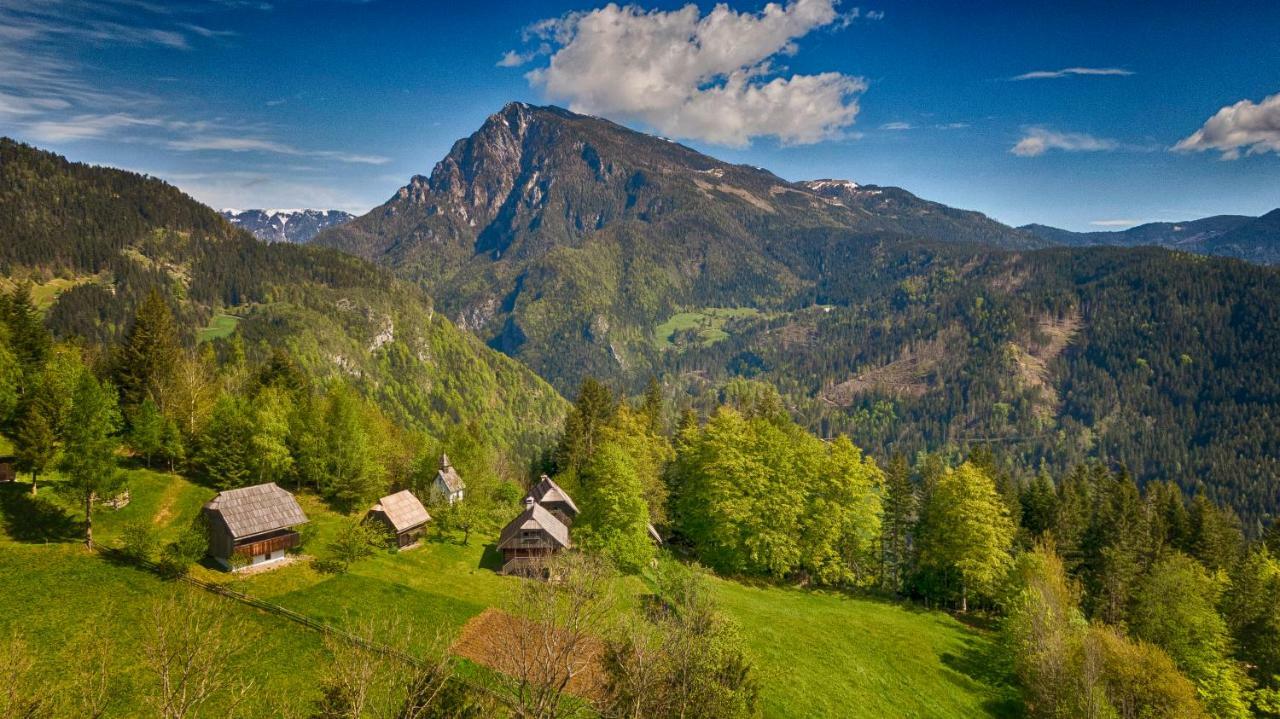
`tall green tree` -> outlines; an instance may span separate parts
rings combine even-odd
[[[163,407],[167,400],[166,391],[172,383],[177,365],[182,353],[180,339],[170,306],[157,287],[152,287],[138,307],[133,320],[127,331],[116,358],[115,380],[120,389],[123,406],[128,410],[139,407],[145,399],[149,399]]]
[[[1195,560],[1176,552],[1157,562],[1136,588],[1129,626],[1135,636],[1163,648],[1198,689],[1210,714],[1221,719],[1243,719],[1249,715],[1244,697],[1246,679],[1230,657],[1230,637],[1226,623],[1218,612],[1221,587]]]
[[[589,377],[583,380],[573,407],[565,421],[565,429],[555,453],[556,466],[560,472],[578,472],[591,457],[601,439],[604,429],[612,420],[617,409],[617,401],[612,391],[606,385],[593,378]]]
[[[0,319],[8,326],[10,347],[23,372],[24,382],[22,388],[23,394],[44,366],[52,347],[52,338],[43,321],[43,315],[31,298],[32,284],[28,281],[18,284],[6,297],[0,307]]]
[[[1015,529],[1007,505],[987,473],[966,462],[953,470],[945,471],[937,480],[928,496],[926,518],[918,532],[919,556],[922,566],[953,576],[958,585],[961,611],[967,611],[970,597],[991,597],[1012,561],[1011,550]]]
[[[620,570],[627,573],[635,573],[641,570],[655,555],[653,543],[648,534],[649,514],[643,494],[643,485],[633,457],[619,444],[605,439],[582,470],[583,488],[580,496],[582,512],[574,524],[575,542],[588,551],[595,551],[606,557]]]
[[[250,485],[256,476],[257,460],[254,443],[256,429],[251,412],[245,401],[228,394],[218,399],[198,440],[197,450],[193,459],[196,466],[207,482],[220,489],[231,489]]]
[[[1189,515],[1189,533],[1188,552],[1211,570],[1227,570],[1241,557],[1244,547],[1244,539],[1239,520],[1232,510],[1218,507],[1202,493],[1193,498]]]
[[[108,384],[103,384],[87,371],[82,373],[72,398],[72,407],[64,433],[65,443],[61,464],[66,480],[63,485],[83,507],[84,513],[86,546],[91,547],[93,539],[93,505],[96,499],[107,497],[118,491],[122,485],[122,475],[117,465],[116,452],[120,444],[116,435],[120,422],[115,389]]]
[[[32,495],[38,492],[38,477],[52,465],[57,455],[59,444],[53,426],[48,405],[37,397],[34,401],[29,402],[17,424],[15,440],[15,457],[18,470],[30,472],[32,483]]]
[[[340,504],[350,507],[358,506],[377,496],[386,486],[385,466],[380,461],[381,452],[380,437],[368,407],[345,385],[333,385],[327,393],[327,405],[324,413],[326,477],[321,486],[329,497]]]
[[[149,468],[154,457],[162,452],[166,420],[153,400],[145,398],[132,414],[127,439],[129,447],[143,458]]]
[[[885,492],[881,541],[884,587],[896,594],[902,590],[904,577],[908,574],[910,559],[910,533],[916,522],[917,498],[906,457],[900,453],[894,453],[885,472]]]

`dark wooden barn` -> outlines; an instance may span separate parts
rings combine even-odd
[[[527,497],[525,510],[502,529],[497,548],[502,553],[504,562],[501,573],[546,579],[547,574],[546,561],[555,554],[571,547],[569,528],[547,509],[534,501],[533,497]]]
[[[203,507],[209,533],[209,555],[228,569],[240,569],[279,561],[285,558],[287,550],[298,545],[300,536],[294,528],[308,521],[293,495],[272,483],[220,492]]]
[[[425,531],[426,525],[431,519],[426,509],[418,498],[408,489],[381,498],[378,503],[371,508],[367,514],[369,520],[381,523],[394,537],[395,546],[404,548],[416,545]]]

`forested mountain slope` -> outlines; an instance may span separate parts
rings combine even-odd
[[[0,270],[10,281],[58,279],[66,288],[49,310],[48,323],[57,335],[103,342],[117,340],[139,301],[153,285],[163,288],[191,340],[208,324],[204,337],[219,336],[234,328],[251,360],[282,347],[315,376],[344,375],[400,422],[437,433],[450,426],[473,423],[487,440],[508,449],[532,450],[557,432],[564,402],[553,389],[522,365],[489,349],[445,318],[422,291],[359,259],[330,250],[260,242],[173,187],[155,179],[121,171],[68,162],[64,158],[4,139],[0,146]],[[240,351],[230,343],[219,351]]]
[[[511,104],[456,146],[428,177],[416,177],[386,204],[315,241],[382,262],[431,289],[450,316],[494,346],[524,361],[566,393],[589,374],[635,391],[653,373],[698,404],[733,377],[760,377],[778,384],[796,414],[827,434],[845,431],[879,454],[994,443],[1025,472],[1097,456],[1124,463],[1141,479],[1170,479],[1234,505],[1253,523],[1277,511],[1278,436],[1280,275],[1271,269],[1155,249],[1055,248],[982,216],[927,202],[904,191],[830,180],[790,183],[757,168],[728,165],[668,141],[561,110]]]
[[[727,164],[667,140],[635,132],[607,121],[558,109],[513,103],[489,118],[473,136],[459,141],[428,177],[416,176],[386,203],[355,221],[320,234],[315,241],[393,266],[404,276],[421,281],[456,322],[537,370],[564,392],[586,375],[611,376],[652,370],[657,364],[652,335],[655,323],[685,307],[717,306],[792,307],[811,294],[819,268],[793,264],[794,248],[806,244],[810,233],[895,232],[1019,247],[1045,244],[1034,237],[972,213],[956,212],[889,187],[830,192],[820,183],[790,183],[760,168]]]
[[[1260,217],[1229,215],[1214,216],[1185,222],[1164,222],[1143,224],[1125,230],[1106,232],[1073,232],[1043,225],[1032,224],[1019,228],[1054,244],[1074,246],[1104,245],[1130,247],[1152,245],[1202,254],[1233,257],[1263,264],[1280,264],[1280,208]]]

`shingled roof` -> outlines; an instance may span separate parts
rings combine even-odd
[[[571,546],[568,527],[546,509],[537,503],[528,503],[525,510],[503,528],[498,545],[499,550],[510,540],[516,537],[523,530],[543,530],[557,543],[563,548],[567,548]]]
[[[544,473],[539,482],[530,490],[529,494],[538,504],[559,502],[564,503],[572,510],[574,515],[579,513],[578,508],[570,496],[558,485]]]
[[[223,491],[203,506],[208,514],[221,518],[233,538],[238,539],[298,525],[309,521],[293,495],[272,483],[268,483],[245,488]]]
[[[440,464],[440,469],[437,475],[437,479],[443,483],[451,494],[462,491],[465,486],[461,478],[457,472],[452,466],[446,454],[442,454]]]
[[[383,513],[397,533],[406,531],[422,525],[431,520],[427,511],[418,498],[410,490],[404,490],[381,498],[371,511]]]

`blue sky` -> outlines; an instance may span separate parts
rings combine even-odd
[[[621,8],[583,2],[434,3],[387,0],[29,0],[0,4],[0,132],[78,159],[147,172],[167,179],[215,207],[336,207],[361,212],[385,200],[414,173],[428,173],[449,147],[509,100],[566,105],[668,136],[723,159],[765,167],[788,179],[831,177],[902,186],[924,197],[982,211],[1011,224],[1040,222],[1081,230],[1223,213],[1260,214],[1280,205],[1280,3],[947,2],[833,3],[827,0],[687,6],[656,0]]]

